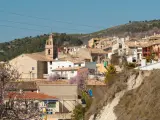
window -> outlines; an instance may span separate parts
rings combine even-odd
[[[74,71],[71,71],[71,73],[74,73]]]
[[[52,61],[50,61],[50,65],[52,65]]]
[[[64,68],[64,66],[61,67]]]
[[[32,67],[32,70],[34,70],[34,67]]]
[[[50,55],[50,48],[48,51],[48,55]]]
[[[71,65],[68,66],[71,67]]]
[[[52,67],[49,68],[52,69]]]
[[[6,102],[5,107],[8,108],[9,108],[9,102]]]
[[[58,67],[59,69],[59,66]]]
[[[49,102],[48,104],[48,108],[55,108],[56,106],[56,102]]]
[[[120,42],[119,44],[119,48],[122,48],[122,44]]]
[[[81,65],[82,64],[79,64],[79,68]]]

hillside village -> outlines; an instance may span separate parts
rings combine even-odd
[[[36,103],[39,108],[43,109],[43,118],[47,120],[67,120],[71,119],[76,106],[80,104],[85,105],[87,100],[84,100],[82,94],[85,90],[89,95],[89,99],[93,100],[94,98],[92,94],[93,89],[90,89],[94,86],[99,87],[105,87],[107,83],[106,83],[105,79],[108,68],[113,64],[117,73],[121,72],[123,69],[122,65],[124,61],[126,65],[134,69],[143,70],[147,70],[160,69],[160,34],[154,34],[141,39],[128,37],[122,38],[117,37],[95,38],[88,40],[88,44],[86,45],[60,48],[54,44],[54,34],[50,34],[48,40],[46,40],[45,48],[43,52],[40,52],[28,54],[21,54],[8,62],[17,70],[20,75],[16,82],[12,82],[9,84],[16,86],[15,88],[9,88],[9,93],[15,91],[20,91],[15,95],[19,98],[22,98],[22,96],[18,94],[23,91],[27,99],[32,99],[36,100]],[[82,83],[77,82],[78,80],[82,80]],[[7,103],[8,98],[4,99]],[[1,64],[5,64],[5,62],[1,62]]]

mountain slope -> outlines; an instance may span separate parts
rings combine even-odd
[[[146,20],[144,21],[128,21],[130,22],[122,25],[121,25],[113,27],[103,30],[88,34],[82,34],[76,35],[79,39],[83,39],[83,42],[86,43],[90,38],[97,37],[114,36],[119,36],[121,37],[128,36],[128,35],[133,37],[137,36],[138,37],[144,37],[146,35],[152,35],[154,32],[159,33],[160,33],[160,20],[152,20],[148,21]]]

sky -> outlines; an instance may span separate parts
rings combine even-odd
[[[131,20],[132,21],[159,19],[160,15],[159,13],[160,9],[159,4],[160,4],[160,0],[0,0],[0,42],[4,42],[13,40],[17,38],[20,38],[28,36],[34,36],[42,34],[47,34],[52,32],[69,33],[90,33],[94,32],[114,26],[127,23]]]

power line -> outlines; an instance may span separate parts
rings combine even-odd
[[[48,28],[52,29],[52,26],[47,26],[35,24],[28,23],[24,22],[20,22],[8,20],[0,20],[1,21],[14,23],[23,24],[35,26]],[[74,30],[78,30],[79,32],[79,29],[70,28],[66,28],[64,29]],[[60,28],[65,28],[63,27],[57,27]],[[81,29],[80,31],[82,31]],[[54,25],[54,27],[55,27],[55,26]]]
[[[53,20],[40,17],[27,15],[17,13],[13,12],[6,11],[2,10],[0,10],[0,12],[3,12],[15,15],[27,17],[37,19],[45,20],[49,21],[53,21],[61,23],[70,24],[75,24],[75,25],[87,27],[94,28],[105,29],[103,27],[97,26],[93,26],[81,24],[76,24],[72,22],[69,22],[57,20]]]
[[[36,29],[28,28],[26,28],[22,27],[24,28],[12,26],[8,25],[0,24],[0,26],[5,27],[13,28],[26,30],[30,30],[35,31],[44,32],[44,31]],[[51,30],[51,32],[52,32],[52,31]]]
[[[0,25],[0,26],[13,28],[21,29],[30,30],[36,31],[45,32],[40,30],[28,28],[21,28],[12,26],[6,25]]]
[[[51,26],[47,26],[34,24],[23,22],[19,22],[8,20],[0,20],[1,21],[14,23],[23,24],[35,26],[42,27],[51,28]]]

